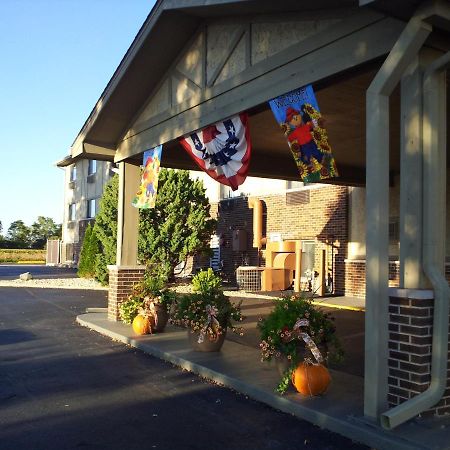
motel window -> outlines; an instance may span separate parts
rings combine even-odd
[[[70,174],[70,181],[75,181],[76,179],[76,167],[75,163],[72,167],[71,165]]]
[[[94,218],[96,214],[96,211],[97,199],[90,199],[89,201],[88,199],[87,212],[87,218]]]
[[[69,221],[75,221],[76,219],[76,205],[77,204],[73,203],[69,205]]]
[[[97,161],[95,160],[89,160],[88,163],[88,175],[92,175],[96,173],[97,169]]]

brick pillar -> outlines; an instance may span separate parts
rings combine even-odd
[[[390,288],[389,309],[390,314],[389,325],[389,376],[388,380],[389,388],[388,400],[391,407],[398,405],[424,391],[428,388],[431,378],[431,353],[434,300],[433,291],[428,290],[398,289]],[[448,372],[447,389],[442,400],[432,408],[424,412],[427,415],[442,415],[450,413],[450,369]]]
[[[145,270],[145,266],[126,266],[108,265],[109,273],[109,281],[108,304],[108,319],[112,321],[119,321],[119,307],[120,303],[126,300],[132,289],[133,285],[139,282],[143,277]]]
[[[345,263],[345,288],[344,295],[362,298],[365,298],[365,289],[366,285],[365,276],[365,260],[354,260],[346,259],[344,263]]]

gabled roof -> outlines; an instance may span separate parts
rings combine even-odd
[[[317,0],[305,3],[295,0],[214,0],[159,0],[150,13],[83,126],[72,146],[72,155],[76,155],[84,151],[83,144],[85,142],[111,150],[112,154],[130,122],[142,106],[164,74],[169,68],[185,44],[206,17],[210,17],[302,11],[357,6],[357,0]]]
[[[165,160],[167,167],[191,169],[195,167],[187,155],[179,150],[176,140],[182,133],[177,126],[171,127],[169,121],[156,124],[155,128],[173,129],[173,135],[163,141],[157,139],[157,129],[153,142],[144,142],[145,138],[129,152],[115,151],[126,142],[128,146],[133,137],[121,142],[132,123],[168,72],[175,66],[188,41],[204,26],[205,20],[212,18],[249,18],[249,22],[256,16],[283,13],[284,16],[301,15],[309,10],[312,16],[320,16],[322,11],[332,14],[340,10],[347,14],[349,8],[361,15],[375,16],[373,23],[381,23],[378,33],[369,31],[363,42],[352,33],[353,42],[367,49],[366,53],[374,53],[371,57],[354,61],[332,73],[316,77],[320,80],[321,101],[326,108],[330,125],[330,134],[335,133],[334,141],[341,145],[334,146],[340,153],[340,168],[342,183],[357,178],[356,183],[363,183],[365,168],[365,141],[364,104],[365,92],[374,74],[408,19],[422,2],[418,0],[398,0],[394,2],[379,0],[319,0],[312,2],[301,2],[297,0],[173,0],[159,0],[150,13],[99,99],[73,144],[71,151],[72,163],[81,158],[112,160],[127,160],[139,165],[141,146],[148,148],[159,143],[166,143]],[[275,122],[261,102],[281,94],[289,89],[258,101],[249,100],[247,85],[238,85],[242,92],[236,95],[234,108],[249,110],[252,115],[252,140],[259,152],[251,167],[251,175],[295,179],[298,175],[283,142],[283,137],[277,133]],[[397,152],[391,152],[391,167],[396,171],[398,167],[398,124],[394,123],[400,114],[393,114],[392,126],[393,134],[391,145]],[[339,54],[328,52],[327,67],[340,58],[345,59],[347,54],[358,54],[357,49],[348,47],[349,52]],[[448,23],[437,23],[443,34],[443,49],[448,49]],[[182,131],[186,133],[215,121],[202,115],[203,120],[207,122]],[[208,108],[217,116],[223,112],[209,100]],[[287,72],[283,79],[298,82],[297,73]],[[345,112],[340,104],[344,97],[353,102]],[[355,34],[366,25],[357,19],[354,26]],[[337,76],[338,70],[345,70],[350,86],[341,80],[343,72]],[[175,111],[171,117],[175,123],[182,114]],[[198,115],[191,105],[184,113]],[[380,21],[385,19],[392,25],[390,31]],[[260,89],[261,97],[268,96],[267,91]],[[398,110],[398,96],[392,98]],[[287,87],[277,79],[276,86]],[[350,120],[353,124],[350,131],[346,127]],[[69,160],[63,160],[60,165],[67,165]],[[304,42],[295,44],[304,49]],[[326,89],[337,84],[338,89]],[[257,133],[258,129],[264,131],[260,137]],[[202,100],[199,105],[205,106],[207,102]],[[382,46],[378,44],[382,39],[386,41]],[[343,124],[339,117],[347,117]],[[226,116],[222,115],[214,120],[220,120]],[[326,46],[318,44],[318,50]],[[346,30],[341,37],[347,38]],[[439,32],[432,35],[439,38]],[[137,140],[145,133],[139,133]],[[306,68],[302,60],[300,66]]]

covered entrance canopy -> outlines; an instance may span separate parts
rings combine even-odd
[[[425,183],[424,178],[432,163],[422,158],[426,145],[431,149],[440,148],[440,165],[434,167],[434,174],[442,170],[445,183],[446,161],[445,112],[448,107],[445,74],[446,61],[440,59],[450,48],[450,9],[446,1],[422,2],[418,0],[386,1],[318,0],[314,2],[250,0],[161,0],[156,4],[70,149],[72,158],[110,159],[120,163],[120,185],[117,266],[136,265],[137,255],[136,235],[138,215],[130,205],[139,183],[139,166],[143,151],[160,144],[165,145],[162,161],[164,167],[196,169],[177,141],[179,137],[242,111],[249,111],[253,147],[249,175],[290,180],[298,180],[297,171],[283,136],[268,107],[267,101],[286,92],[313,83],[323,113],[340,176],[337,183],[366,185],[368,211],[366,357],[365,416],[378,420],[387,408],[388,234],[388,191],[390,175],[401,173],[412,174],[401,181],[402,216],[410,221],[402,228],[401,282],[405,288],[422,289],[430,286],[422,268],[424,236],[428,232],[445,241],[445,229],[422,230],[424,211],[421,194],[437,193],[435,207],[428,217],[439,211],[438,224],[445,218],[445,187]],[[442,397],[443,368],[446,363],[443,346],[437,345],[442,352],[433,356],[440,374],[432,375],[440,387],[432,396],[434,403]],[[421,411],[407,406],[403,410],[388,417],[385,426],[395,425]],[[448,293],[441,284],[443,318],[446,307],[448,333]],[[433,61],[439,61],[429,75],[430,85],[423,85],[423,74]],[[421,105],[428,88],[435,97],[433,102]],[[436,255],[437,266],[443,266],[443,256],[437,250]],[[431,407],[429,397],[421,407]]]
[[[341,175],[339,182],[360,183],[364,180],[365,156],[365,91],[404,27],[403,21],[368,8],[360,8],[355,1],[336,2],[320,1],[306,9],[295,2],[241,1],[237,2],[189,2],[158,2],[99,100],[72,147],[72,157],[114,158],[116,162],[125,160],[138,162],[143,151],[161,143],[167,144],[162,162],[163,166],[191,169],[195,166],[174,139],[189,132],[244,110],[249,110],[253,147],[253,155],[249,175],[298,180],[298,174],[283,137],[267,105],[267,100],[312,82],[324,114]],[[398,147],[399,98],[393,99],[392,170],[399,170]]]

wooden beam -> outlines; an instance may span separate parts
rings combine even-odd
[[[83,152],[86,156],[86,158],[91,159],[105,160],[112,161],[114,160],[115,153],[115,149],[110,148],[90,143],[84,141],[83,146]]]
[[[125,135],[125,139],[155,126],[200,104],[233,90],[236,86],[243,85],[270,72],[314,51],[375,23],[379,21],[383,16],[372,11],[364,10],[352,15],[349,19],[330,26],[325,33],[314,35],[301,41],[250,67],[246,70],[216,86],[209,87],[202,93],[197,94],[185,101],[178,104],[154,117],[135,124]],[[280,91],[271,97],[275,97],[287,91]],[[251,43],[249,43],[247,51],[250,51]],[[300,87],[296,85],[293,89]],[[252,107],[258,106],[255,103]]]
[[[231,55],[247,29],[243,25],[238,28],[234,32],[228,43],[227,49],[216,68],[212,73],[210,77],[207,81],[207,86],[213,86]]]
[[[198,105],[167,119],[159,118],[161,122],[123,141],[119,145],[115,160],[121,161],[132,155],[173,139],[265,102],[279,95],[304,85],[325,79],[335,74],[375,59],[389,51],[402,29],[403,24],[395,19],[386,18],[351,34],[314,50],[286,64],[279,61],[277,66],[267,72],[262,69],[260,74],[255,74],[255,78],[247,81],[235,79],[236,85],[228,91],[214,97],[210,97]],[[248,70],[256,70],[254,66]],[[204,90],[206,96],[209,91]]]

